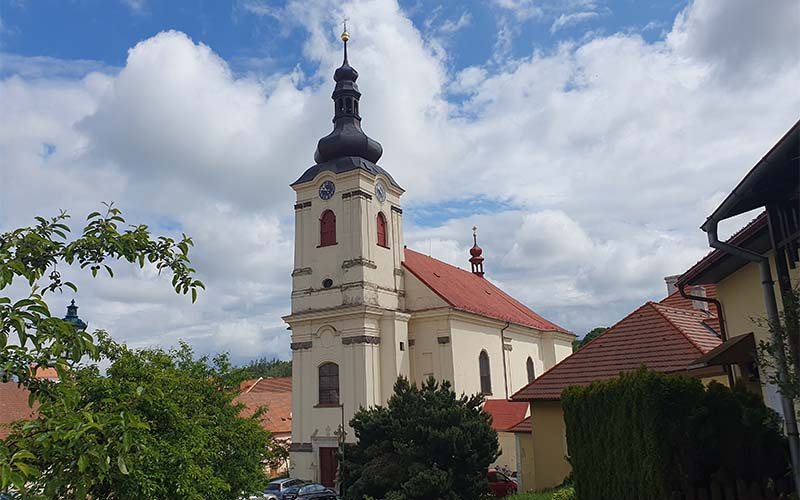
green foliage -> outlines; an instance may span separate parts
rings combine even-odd
[[[291,361],[286,361],[275,358],[270,359],[263,357],[257,360],[252,361],[245,367],[252,378],[257,378],[261,377],[268,378],[278,378],[291,376],[292,372],[292,365]]]
[[[190,348],[183,343],[179,349],[167,351],[156,349],[136,351],[120,346],[101,336],[100,354],[112,362],[105,377],[93,366],[75,369],[71,378],[53,388],[55,398],[42,401],[39,420],[17,423],[7,441],[10,453],[26,452],[29,466],[39,470],[27,483],[14,485],[34,498],[145,499],[237,499],[243,491],[255,491],[263,487],[267,480],[262,462],[267,459],[271,435],[259,425],[260,414],[247,418],[238,416],[243,406],[232,404],[244,372],[232,368],[226,356],[218,356],[211,362],[206,358],[195,359]]]
[[[610,499],[668,498],[672,491],[683,491],[688,487],[707,487],[712,479],[740,478],[750,482],[783,476],[788,468],[786,444],[781,432],[777,415],[763,405],[759,398],[740,386],[732,390],[713,382],[706,388],[696,379],[653,372],[643,368],[635,372],[622,374],[618,379],[593,383],[585,387],[569,387],[561,395],[577,495],[600,500]]]
[[[50,385],[34,378],[33,365],[55,367],[60,376],[64,376],[69,366],[78,362],[85,356],[98,359],[92,336],[86,332],[74,330],[72,325],[52,316],[44,299],[45,293],[68,288],[77,291],[76,284],[62,280],[58,267],[76,264],[82,269],[89,269],[93,277],[102,269],[113,278],[113,271],[108,262],[122,260],[144,267],[147,261],[160,272],[168,270],[172,273],[172,285],[177,293],[190,293],[194,302],[198,288],[204,288],[203,283],[193,278],[194,269],[189,266],[188,252],[193,240],[184,235],[180,242],[166,237],[151,238],[147,225],[137,225],[121,231],[119,227],[125,224],[120,210],[107,203],[105,213],[93,212],[79,237],[71,241],[66,241],[70,228],[65,224],[69,216],[64,212],[50,219],[36,217],[36,225],[13,230],[0,235],[0,290],[4,290],[17,281],[26,283],[29,291],[25,297],[16,301],[6,296],[0,296],[0,381],[16,380],[34,392],[45,391]]]
[[[794,288],[787,294],[782,294],[783,308],[777,325],[773,325],[767,320],[755,320],[758,325],[768,327],[772,335],[769,341],[763,340],[758,344],[759,364],[767,381],[777,386],[780,393],[794,401],[796,405],[800,402],[800,288]],[[785,358],[786,366],[784,377],[779,376],[779,366],[777,362],[777,357],[781,350]]]
[[[589,332],[581,339],[577,339],[573,341],[573,352],[578,350],[587,344],[607,331],[609,327],[598,327],[593,329]]]
[[[83,458],[77,473],[88,474],[88,465],[93,461],[108,469],[115,462],[120,470],[128,468],[124,456],[135,443],[135,436],[142,431],[142,422],[122,408],[118,414],[95,415],[93,404],[84,404],[71,379],[82,359],[100,360],[101,353],[93,336],[52,315],[45,300],[46,294],[68,288],[78,292],[75,283],[63,280],[59,268],[73,266],[89,270],[94,278],[102,270],[113,278],[112,262],[125,261],[143,267],[148,263],[160,272],[172,272],[172,288],[180,294],[191,293],[193,302],[204,283],[194,279],[188,255],[192,240],[184,235],[179,242],[165,236],[152,238],[146,224],[120,229],[125,223],[120,210],[106,203],[104,213],[94,212],[77,238],[68,240],[67,214],[63,212],[52,218],[36,217],[34,226],[16,229],[0,235],[0,333],[0,382],[14,381],[31,391],[30,403],[41,402],[43,415],[55,401],[80,411],[49,422],[65,439],[59,438],[59,446],[72,447],[71,451],[79,450],[89,435],[108,445],[105,450],[95,449],[97,456],[89,454]],[[34,450],[0,441],[0,490],[13,484],[19,486],[36,479],[42,471],[40,458]],[[34,377],[37,367],[55,367],[61,383],[57,384]],[[43,433],[35,443],[39,450],[55,445],[50,440],[54,434]],[[23,290],[22,298],[11,298],[9,289],[18,294]],[[110,462],[111,456],[124,458]]]
[[[368,496],[389,500],[414,500],[418,499],[465,500],[478,499],[489,490],[485,475],[487,468],[500,455],[496,432],[491,427],[488,415],[480,409],[484,400],[481,395],[457,397],[446,380],[440,386],[432,377],[419,388],[401,376],[395,384],[393,395],[386,406],[359,410],[351,421],[358,443],[346,446],[343,463],[343,477],[347,486],[346,498],[359,500]]]
[[[577,498],[576,493],[574,487],[566,487],[553,493],[550,500],[576,500]]]

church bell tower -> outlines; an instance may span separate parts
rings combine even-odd
[[[400,199],[404,191],[387,171],[377,164],[383,153],[381,144],[367,136],[361,128],[360,93],[356,81],[360,75],[348,62],[347,43],[350,38],[346,28],[341,36],[344,54],[343,63],[335,72],[333,131],[318,141],[313,164],[291,186],[296,193],[295,212],[295,249],[292,279],[291,314],[284,318],[292,331],[292,476],[332,483],[335,457],[332,451],[342,440],[355,441],[348,423],[357,408],[382,404],[388,399],[398,375],[408,375],[408,314],[404,312],[402,211]]]

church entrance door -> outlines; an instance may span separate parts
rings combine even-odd
[[[338,464],[336,456],[336,452],[337,448],[329,447],[319,447],[320,465],[320,481],[324,486],[333,488],[334,486]]]

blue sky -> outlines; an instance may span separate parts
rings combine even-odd
[[[145,0],[115,1],[92,0],[46,1],[1,0],[0,10],[3,26],[2,51],[24,56],[48,56],[60,59],[87,59],[118,67],[124,66],[128,49],[140,41],[165,30],[178,30],[207,45],[242,72],[255,69],[245,61],[259,59],[264,65],[257,70],[284,71],[305,63],[300,44],[296,42],[304,37],[304,27],[280,18],[280,12],[286,2],[268,2],[183,0],[173,2]],[[657,40],[669,29],[676,14],[686,6],[687,0],[646,2],[632,0],[577,2],[532,2],[530,9],[540,10],[541,14],[514,14],[491,2],[446,2],[417,0],[399,2],[419,30],[433,32],[449,22],[453,31],[447,41],[449,52],[448,67],[453,71],[492,60],[499,33],[509,18],[522,17],[522,22],[513,26],[516,32],[508,54],[513,57],[525,57],[532,50],[550,51],[561,42],[585,38],[587,31],[597,35],[634,31],[648,40]],[[578,16],[562,25],[554,24],[562,16]],[[460,19],[470,29],[457,29]],[[337,16],[331,15],[330,24],[340,22]]]
[[[114,201],[130,219],[175,237],[184,231],[195,239],[193,262],[209,288],[192,307],[152,270],[115,269],[115,279],[75,276],[83,319],[133,346],[172,345],[181,337],[204,353],[229,351],[237,362],[264,355],[289,357],[289,334],[281,318],[289,309],[294,238],[291,183],[311,164],[316,141],[331,130],[331,73],[341,63],[340,19],[350,17],[350,62],[358,69],[364,130],[385,147],[380,163],[404,188],[404,235],[408,246],[466,268],[473,225],[477,225],[488,277],[543,316],[581,335],[595,327],[613,324],[647,300],[659,300],[665,293],[664,276],[681,273],[710,250],[698,225],[800,115],[799,15],[796,0],[603,1],[599,0],[492,0],[476,2],[370,0],[202,1],[108,0],[0,0],[0,232],[29,223],[34,216],[70,210],[75,225],[104,201]],[[56,311],[73,297],[54,297]],[[732,232],[741,219],[722,230]]]

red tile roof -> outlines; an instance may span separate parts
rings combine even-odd
[[[514,426],[509,429],[508,432],[519,433],[532,433],[532,426],[531,417],[529,416],[524,419]]]
[[[263,427],[275,434],[282,434],[291,433],[292,405],[292,380],[290,376],[283,378],[268,378],[245,381],[242,385],[244,392],[237,397],[237,402],[242,402],[246,406],[240,415],[245,416],[253,415],[260,406],[267,406],[267,411],[261,421]]]
[[[692,309],[693,307],[691,299],[683,298],[677,290],[661,301],[660,302],[661,304],[673,307],[687,309]],[[701,285],[705,292],[707,298],[712,299],[717,299],[717,295],[716,286],[713,284],[706,284]],[[685,292],[689,295],[696,295],[693,291],[693,287],[689,286],[685,288]]]
[[[514,402],[501,399],[490,399],[485,402],[482,410],[492,416],[492,428],[497,431],[507,431],[522,420],[526,415],[528,408],[528,402]]]
[[[10,429],[5,424],[20,420],[31,420],[36,418],[38,414],[38,404],[34,404],[33,408],[28,406],[29,391],[13,382],[0,383],[0,439],[5,439],[10,433]]]
[[[406,248],[405,253],[404,267],[445,301],[453,308],[545,331],[554,331],[569,333],[563,328],[545,319],[491,283],[488,279],[480,277],[472,273]]]
[[[677,308],[653,302],[647,302],[608,330],[578,351],[569,356],[512,396],[513,400],[521,401],[542,400],[558,400],[563,390],[570,385],[587,385],[592,382],[617,377],[620,372],[634,370],[644,364],[650,369],[661,372],[678,372],[686,370],[689,364],[721,343],[720,339],[707,325],[715,316],[707,312],[683,308]]]

